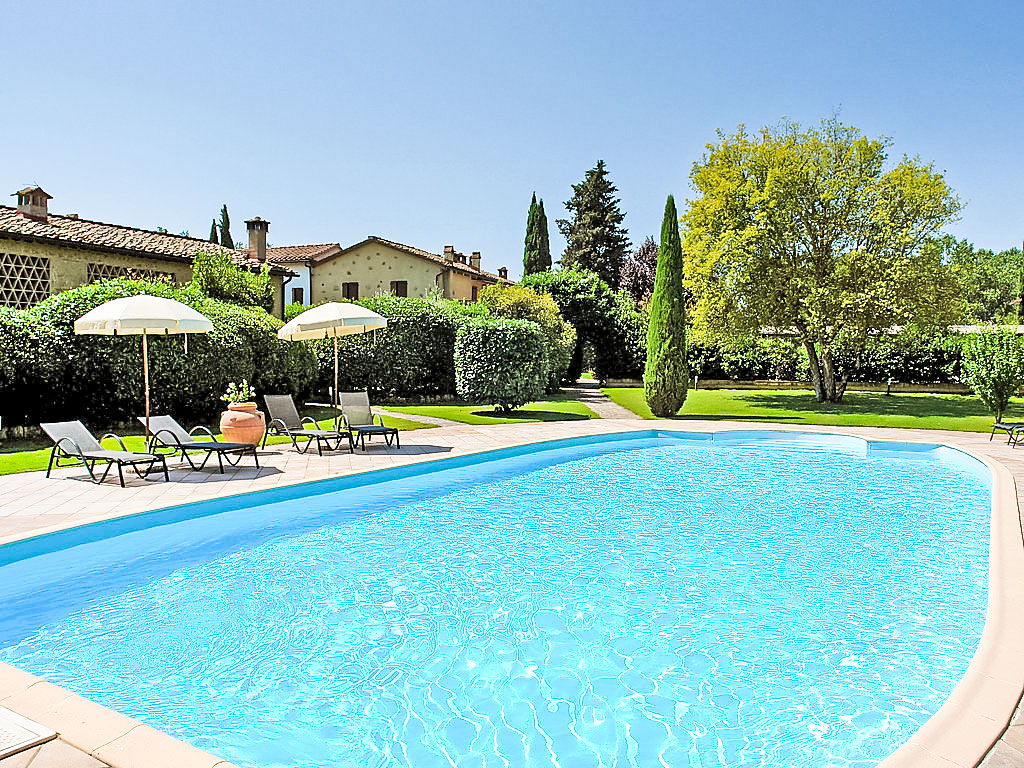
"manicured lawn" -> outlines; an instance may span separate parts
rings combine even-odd
[[[741,420],[841,426],[870,426],[988,432],[994,420],[978,397],[966,395],[904,393],[887,396],[877,393],[848,392],[841,404],[818,404],[811,392],[795,390],[722,390],[690,390],[683,409],[676,419]],[[614,401],[644,418],[654,418],[646,404],[642,388],[607,388],[602,390]],[[1004,419],[1024,422],[1024,399],[1015,399]]]
[[[487,406],[458,403],[449,403],[434,405],[406,406],[387,407],[389,411],[442,418],[463,423],[476,425],[549,421],[560,421],[598,418],[597,415],[571,395],[553,395],[548,399],[527,404],[521,408],[508,414],[502,414]]]
[[[0,442],[0,475],[46,469],[52,444],[48,440],[26,441]],[[433,427],[431,425],[395,417],[384,416],[385,425],[396,427],[402,430],[413,430]],[[328,408],[314,408],[306,411],[304,415],[309,415],[319,419],[318,423],[321,428],[331,428],[333,422],[330,417]],[[122,436],[128,450],[145,451],[145,441],[141,434],[126,434]],[[286,436],[270,437],[266,445],[286,443],[290,442]],[[106,448],[118,449],[117,441],[109,440],[103,443]]]

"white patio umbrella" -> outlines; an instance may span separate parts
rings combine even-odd
[[[330,302],[305,311],[279,329],[278,338],[294,341],[334,338],[334,377],[333,400],[336,409],[338,400],[338,371],[339,365],[338,336],[360,334],[387,327],[388,322],[386,318],[373,311],[351,303]]]
[[[74,330],[76,334],[107,335],[142,335],[146,430],[148,435],[150,411],[149,372],[147,336],[189,333],[205,333],[213,330],[213,324],[208,318],[183,303],[170,299],[147,295],[139,295],[109,301],[90,311],[75,321]]]

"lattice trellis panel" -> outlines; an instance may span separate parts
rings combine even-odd
[[[50,259],[46,257],[0,253],[0,305],[22,308],[27,308],[49,297],[50,293]]]
[[[124,277],[135,279],[164,280],[174,283],[176,274],[157,270],[96,263],[89,263],[87,267],[87,277],[89,284],[102,280]]]

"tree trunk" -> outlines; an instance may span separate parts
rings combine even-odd
[[[841,402],[846,388],[847,380],[845,376],[837,377],[835,362],[830,352],[823,348],[819,354],[815,343],[809,340],[803,340],[803,346],[808,355],[811,380],[815,393],[816,401],[821,402],[837,403]]]
[[[810,372],[811,382],[815,392],[815,396],[818,402],[824,402],[824,392],[822,384],[821,370],[816,348],[813,342],[805,339],[802,343],[808,357]]]

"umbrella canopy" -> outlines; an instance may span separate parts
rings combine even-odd
[[[333,396],[335,409],[337,409],[339,356],[337,337],[347,335],[364,333],[387,327],[388,322],[386,318],[373,311],[351,303],[330,302],[305,311],[279,329],[278,337],[285,340],[295,341],[334,338],[334,381]]]
[[[388,322],[386,318],[373,311],[351,303],[330,302],[305,311],[278,330],[278,338],[293,341],[320,339],[362,333],[386,327]]]
[[[208,318],[184,304],[175,300],[147,295],[139,295],[109,301],[90,311],[75,321],[74,332],[80,335],[142,335],[144,389],[145,393],[145,418],[147,434],[149,430],[150,406],[149,371],[147,336],[188,333],[205,333],[213,330],[213,324]]]
[[[214,326],[209,319],[187,305],[172,299],[146,295],[139,295],[109,301],[95,308],[75,321],[74,329],[76,334],[123,335],[157,335],[187,333],[202,333],[212,331]]]

